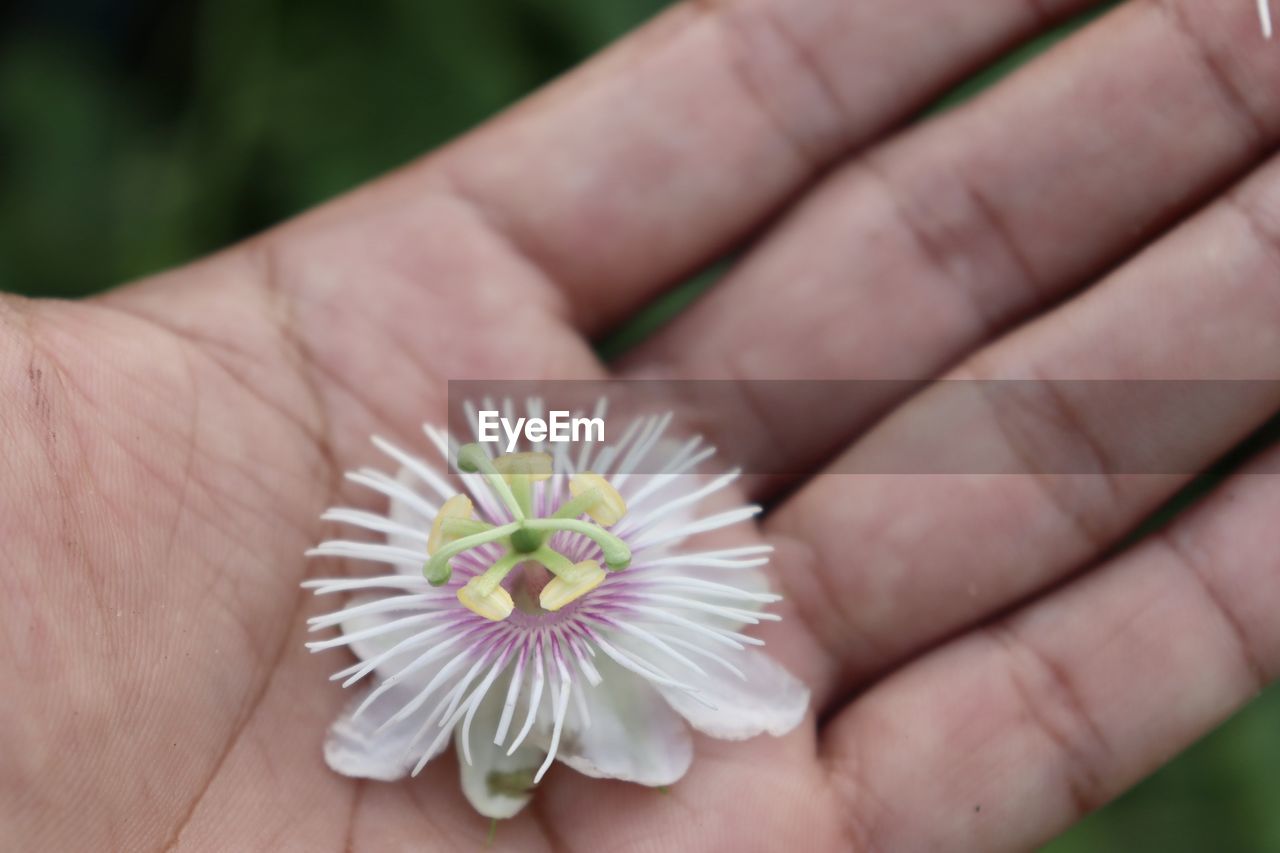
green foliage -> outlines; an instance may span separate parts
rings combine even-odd
[[[1258,853],[1280,850],[1280,811],[1275,803],[1280,784],[1280,691],[1273,687],[1220,729],[1133,790],[1045,848],[1045,853],[1228,853]]]
[[[228,244],[412,159],[476,124],[661,9],[662,0],[485,0],[465,3],[382,0],[359,4],[330,0],[208,0],[149,9],[145,3],[125,4],[108,25],[36,19],[0,30],[0,289],[35,295],[78,295],[172,266]]]

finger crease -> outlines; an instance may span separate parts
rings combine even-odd
[[[860,170],[883,194],[890,206],[890,215],[915,249],[927,268],[944,281],[952,281],[962,277],[953,271],[952,254],[912,210],[891,174],[872,152],[856,160],[851,166],[851,170]],[[971,298],[969,302],[983,337],[989,337],[997,331],[984,307]]]
[[[1106,787],[1096,768],[1113,752],[1100,728],[1089,713],[1068,671],[1021,637],[1008,622],[991,625],[986,631],[1006,656],[1009,679],[1028,720],[1055,748],[1064,759],[1063,776],[1077,820],[1090,812],[1106,801]]]
[[[1006,256],[1024,280],[1028,290],[1039,296],[1046,294],[1046,287],[1027,254],[1023,250],[1012,229],[1009,222],[999,209],[977,185],[967,180],[958,180],[959,188],[985,226],[984,233],[994,236],[997,250]],[[996,318],[988,316],[987,323],[989,329],[997,329],[1003,324]],[[980,304],[976,307],[986,315],[987,309]]]
[[[1177,0],[1149,0],[1188,46],[1192,54],[1217,92],[1221,101],[1232,115],[1238,118],[1252,139],[1252,147],[1259,152],[1264,150],[1272,134],[1261,113],[1253,107],[1245,93],[1228,71],[1215,51],[1205,43],[1202,36],[1188,18],[1182,3]]]
[[[1229,631],[1243,666],[1249,676],[1254,690],[1259,691],[1269,683],[1267,668],[1253,652],[1250,640],[1243,624],[1209,578],[1205,560],[1195,547],[1180,536],[1167,530],[1157,533],[1158,540],[1164,544],[1173,556],[1176,564],[1184,570],[1196,584],[1203,598],[1218,616]]]
[[[863,771],[863,763],[861,759],[861,740],[855,737],[847,740],[848,746],[838,754],[823,758],[822,763],[832,790],[840,802],[840,830],[848,843],[845,849],[862,853],[874,853],[881,849],[875,838],[875,823],[869,816],[871,806],[884,810],[883,801],[876,793]]]
[[[741,13],[731,9],[718,11],[714,19],[720,26],[726,47],[726,66],[738,83],[739,87],[757,111],[773,129],[776,135],[811,176],[826,167],[829,157],[816,142],[797,132],[768,95],[754,75],[754,52],[747,47],[749,37],[744,34],[746,25],[740,18]],[[806,77],[811,78],[817,73],[815,64],[788,34],[784,35],[779,25],[767,16],[763,16],[763,23],[792,58],[790,64]],[[821,93],[831,92],[824,78],[819,74],[812,83]]]
[[[1099,498],[1103,509],[1090,511],[1070,500],[1059,485],[1063,480],[1047,470],[1039,463],[1039,454],[1021,437],[1022,431],[1012,426],[1009,406],[993,400],[988,385],[999,380],[985,379],[971,368],[993,414],[993,420],[1022,473],[1030,476],[1053,508],[1077,530],[1091,549],[1101,552],[1114,541],[1114,532],[1105,520],[1119,517],[1114,510],[1123,504],[1106,449],[1088,427],[1074,405],[1069,402],[1051,379],[1040,377],[1035,369],[1029,370],[1031,387],[1042,390],[1051,412],[1047,415],[1035,414],[1031,404],[1022,404],[1018,408],[1029,413],[1039,424],[1055,424],[1052,445],[1060,447],[1067,443],[1085,457],[1070,473],[1085,472],[1100,479],[1104,494],[1085,503],[1085,507],[1094,506]],[[1001,399],[1020,399],[1005,395]]]
[[[1246,227],[1275,266],[1280,269],[1280,233],[1265,225],[1262,213],[1251,204],[1246,202],[1238,193],[1230,193],[1225,198],[1226,205],[1243,219]]]

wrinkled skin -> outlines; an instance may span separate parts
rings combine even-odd
[[[344,661],[304,651],[304,618],[323,607],[299,589],[326,505],[368,501],[342,484],[342,470],[379,461],[366,439],[373,431],[417,447],[419,422],[441,417],[447,378],[643,376],[787,378],[979,376],[1274,378],[1280,369],[1280,166],[1266,162],[1280,134],[1280,50],[1258,38],[1252,5],[1177,0],[1128,4],[972,104],[906,131],[895,130],[922,105],[989,58],[1087,2],[990,0],[978,4],[728,0],[678,7],[567,79],[445,150],[250,242],[193,265],[82,303],[0,301],[0,423],[5,449],[0,489],[0,677],[0,846],[16,849],[475,849],[490,828],[463,803],[450,756],[406,784],[362,783],[330,774],[321,759],[322,734],[346,697],[325,677]],[[700,739],[693,770],[667,794],[554,769],[529,810],[499,827],[494,849],[762,849],[799,837],[816,849],[1021,850],[1045,840],[1133,784],[1243,704],[1280,666],[1277,478],[1236,476],[1167,528],[1118,552],[1112,548],[1188,477],[999,477],[832,476],[766,484],[774,503],[760,530],[779,547],[773,570],[786,619],[764,631],[772,652],[813,688],[814,715],[790,737],[729,744]],[[620,364],[601,366],[587,344],[680,277],[750,236],[757,238],[716,290]],[[992,434],[1031,436],[1041,448],[1085,434],[1096,453],[1176,426],[1158,407],[1123,413],[1068,398],[1053,411],[992,409]],[[884,399],[805,413],[761,413],[780,445],[891,453],[900,433]],[[1263,392],[1204,413],[1192,430],[1205,465],[1280,407]]]

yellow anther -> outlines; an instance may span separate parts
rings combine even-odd
[[[446,501],[440,508],[436,515],[429,535],[427,547],[428,554],[434,555],[439,548],[460,537],[447,535],[443,529],[445,521],[452,518],[463,519],[469,519],[473,511],[472,501],[465,494],[457,494]]]
[[[483,583],[481,577],[475,577],[457,591],[457,598],[468,610],[486,619],[497,622],[505,620],[514,610],[514,601],[505,588],[497,586],[486,595],[484,588],[487,584]]]
[[[595,560],[587,560],[576,564],[572,573],[565,572],[568,577],[558,576],[553,578],[542,590],[539,596],[539,603],[545,610],[556,611],[586,594],[600,585],[606,577],[606,573]]]
[[[510,484],[515,476],[527,476],[530,482],[545,481],[551,477],[553,469],[552,457],[548,453],[522,452],[501,455],[493,460],[494,467]]]
[[[594,503],[585,509],[586,514],[605,528],[617,523],[625,515],[627,508],[625,501],[616,489],[603,476],[590,472],[583,472],[570,477],[569,490],[574,499],[590,491],[595,491],[597,497]]]

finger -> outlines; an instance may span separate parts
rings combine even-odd
[[[866,0],[853,5],[815,0],[799,8],[773,0],[682,5],[574,74],[454,146],[207,263],[110,295],[111,304],[139,313],[230,358],[229,370],[257,387],[266,365],[289,365],[298,376],[291,409],[322,412],[338,458],[360,458],[370,431],[409,437],[423,417],[443,410],[443,378],[596,377],[600,368],[583,342],[562,333],[565,312],[592,330],[607,326],[669,279],[714,254],[792,193],[822,161],[888,127],[986,60],[1048,22],[1022,0],[990,0],[974,10],[932,0],[907,11]],[[1049,18],[1087,6],[1091,0],[1051,0]]]
[[[1079,287],[1258,162],[1280,137],[1280,53],[1260,38],[1249,6],[1176,1],[1126,5],[965,108],[919,127],[854,162],[824,182],[735,273],[634,355],[627,365],[636,374],[701,378],[826,379],[849,377],[930,378],[991,335]],[[725,423],[760,422],[779,445],[807,448],[815,464],[879,415],[906,386],[886,383],[848,401],[826,400],[815,406],[794,394],[794,405],[746,404]]]
[[[936,0],[908,4],[814,0],[800,4],[778,0],[705,0],[681,4],[594,61],[450,148],[349,201],[348,212],[395,205],[407,222],[422,214],[421,193],[451,199],[456,213],[502,236],[508,250],[561,286],[577,319],[590,331],[608,327],[673,279],[705,264],[757,224],[829,162],[903,120],[976,68],[1053,21],[1090,5],[1090,0],[994,0],[961,6]],[[433,222],[417,218],[416,230],[429,232]]]
[[[1246,475],[1238,476],[1172,528],[1048,598],[938,650],[883,683],[834,720],[826,733],[830,767],[871,849],[1025,850],[1035,847],[1148,774],[1228,716],[1280,673],[1280,625],[1274,617],[1280,600],[1280,532],[1273,519],[1280,496],[1280,453],[1274,450]]]
[[[792,569],[779,576],[802,619],[836,661],[825,694],[832,697],[924,647],[1051,584],[1107,549],[1188,479],[1260,425],[1280,404],[1280,382],[1235,383],[1225,380],[1274,380],[1280,373],[1280,302],[1275,287],[1280,211],[1280,159],[1222,201],[1176,231],[1086,295],[1054,311],[970,359],[954,377],[1027,380],[1031,382],[945,383],[933,387],[883,421],[827,471],[869,475],[819,476],[766,519],[767,533],[811,545],[811,555],[791,554]],[[1222,380],[1197,383],[1153,382],[1140,387],[1122,380]],[[1099,380],[1075,385],[1034,381],[1063,377]]]

